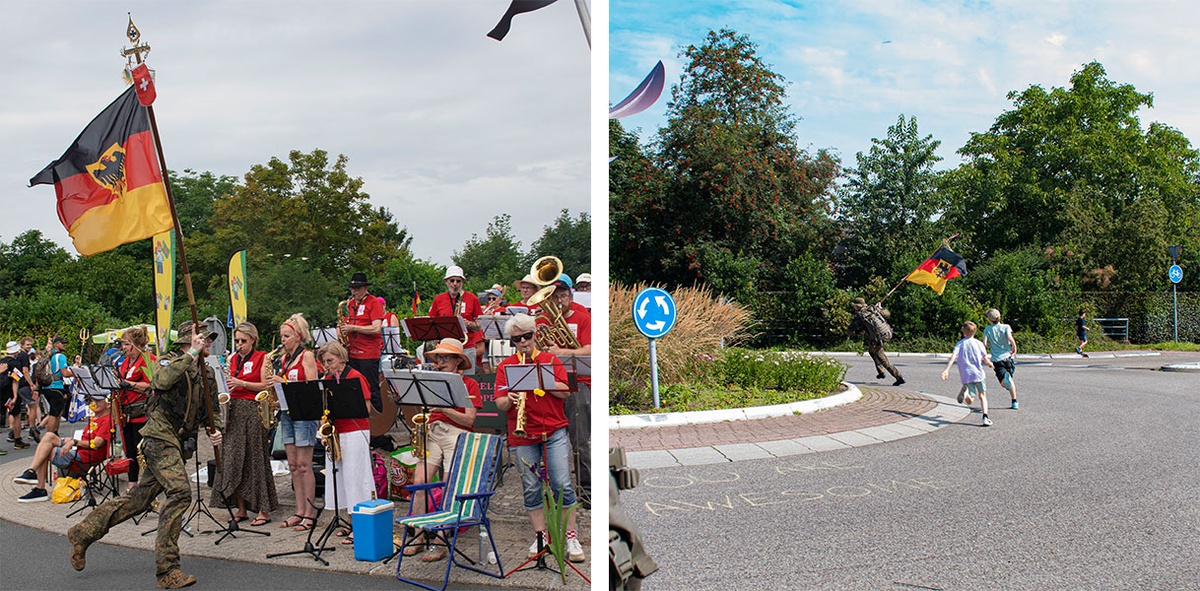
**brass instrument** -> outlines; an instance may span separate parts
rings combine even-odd
[[[222,421],[222,425],[227,425],[228,406],[232,396],[227,392],[220,392],[217,397],[219,405],[219,410]]]
[[[538,285],[546,286],[555,282],[563,273],[563,265],[560,259],[556,257],[547,255],[537,259],[532,265],[529,274],[534,278]]]
[[[580,343],[567,324],[562,312],[552,298],[555,289],[554,285],[548,285],[534,294],[528,302],[530,307],[538,306],[539,313],[545,316],[551,323],[547,326],[542,326],[536,331],[535,338],[538,348],[544,350],[554,346],[566,349],[577,349],[581,347]]]
[[[338,302],[335,313],[337,318],[337,334],[340,343],[345,346],[348,341],[347,335],[343,332],[344,326],[348,324],[349,320],[349,299]]]
[[[427,427],[430,414],[424,413],[415,414],[411,419],[414,427],[414,431],[412,444],[414,457],[419,461],[423,461],[427,457],[428,453],[425,447],[425,442],[427,434]]]
[[[255,400],[258,404],[258,410],[262,426],[268,431],[274,428],[278,420],[276,411],[279,401],[272,385],[268,382],[268,388],[255,394]],[[275,364],[283,351],[282,343],[274,350],[267,354],[265,361],[269,376],[277,375],[279,371]]]
[[[519,393],[519,397],[516,403],[517,416],[513,433],[514,437],[523,438],[527,438],[526,425],[527,420],[526,399],[528,392]]]
[[[341,461],[342,457],[339,439],[333,422],[328,419],[328,410],[318,426],[317,435],[321,440],[328,453],[330,458],[334,461]]]

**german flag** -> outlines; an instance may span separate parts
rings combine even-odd
[[[173,228],[173,222],[146,110],[139,102],[134,87],[130,87],[89,124],[66,152],[30,180],[30,187],[40,184],[53,184],[56,188],[58,217],[72,238],[77,252],[86,256],[113,249],[119,245],[147,238]]]
[[[420,294],[414,281],[413,287],[413,291],[412,302],[411,308],[414,316],[418,314],[418,309],[421,302]]]
[[[906,280],[913,283],[927,285],[937,293],[942,294],[948,280],[961,276],[965,276],[967,272],[965,260],[948,248],[943,247],[938,250],[915,270],[907,276]]]

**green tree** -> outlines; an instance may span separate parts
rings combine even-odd
[[[475,234],[465,243],[461,251],[454,251],[452,258],[455,263],[463,269],[465,276],[465,288],[472,292],[478,292],[488,288],[495,283],[506,285],[526,274],[527,268],[522,268],[521,244],[514,237],[511,227],[511,217],[508,213],[496,216],[488,225],[485,234],[482,238]]]
[[[574,278],[580,274],[591,270],[591,230],[590,217],[587,212],[581,213],[577,219],[572,219],[568,210],[564,208],[552,225],[544,227],[543,235],[533,243],[528,254],[523,262],[523,267],[527,269],[537,259],[545,255],[554,255],[562,261],[565,272]],[[504,281],[498,282],[502,284],[508,284]]]
[[[838,258],[843,281],[850,286],[864,286],[875,276],[894,281],[909,271],[904,266],[913,255],[920,256],[929,252],[929,245],[937,243],[933,220],[941,211],[936,190],[937,174],[933,167],[942,159],[935,154],[940,143],[930,135],[921,137],[915,117],[907,118],[902,114],[894,125],[888,127],[886,139],[873,138],[869,153],[857,152],[857,167],[846,171],[847,180],[838,194],[836,214],[846,235],[841,244],[844,254]]]
[[[11,244],[0,243],[0,297],[9,297],[14,295],[29,294],[35,291],[38,284],[36,273],[70,260],[71,256],[54,242],[44,238],[40,230],[30,229],[15,237]]]
[[[654,243],[660,234],[654,227],[662,218],[646,215],[652,212],[662,213],[662,194],[665,175],[642,149],[635,134],[625,130],[618,120],[609,120],[609,153],[614,158],[609,164],[609,196],[610,202],[609,243],[610,273],[613,279],[631,285],[658,277],[661,272],[661,246]]]

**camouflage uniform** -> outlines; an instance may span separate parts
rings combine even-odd
[[[849,332],[852,335],[860,333],[864,335],[864,343],[874,363],[877,373],[877,378],[883,378],[885,370],[895,378],[895,385],[902,385],[905,381],[898,369],[891,363],[883,349],[883,341],[876,333],[872,322],[866,315],[874,314],[884,317],[884,313],[878,306],[861,304],[856,299],[855,307],[863,306],[856,311],[850,323]]]
[[[160,360],[151,380],[153,391],[148,408],[146,425],[139,431],[143,437],[141,450],[145,460],[141,477],[132,490],[101,505],[67,533],[72,542],[85,548],[103,537],[114,526],[146,511],[160,492],[166,492],[166,502],[160,506],[156,543],[156,576],[161,577],[180,566],[178,541],[182,525],[182,518],[191,501],[190,487],[184,463],[195,452],[198,429],[207,419],[199,370],[197,361],[186,352],[176,352],[173,356]],[[211,369],[205,367],[213,409],[217,408],[217,389]],[[213,416],[218,431],[222,429],[219,416]],[[185,340],[184,329],[175,344]]]

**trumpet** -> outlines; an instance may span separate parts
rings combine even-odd
[[[527,415],[526,402],[528,393],[519,393],[519,397],[516,402],[516,410],[517,414],[516,421],[513,433],[514,437],[521,438],[527,437],[526,425],[527,419]]]
[[[411,420],[414,427],[414,431],[412,444],[414,457],[419,461],[423,461],[428,454],[428,452],[425,447],[425,441],[427,434],[427,427],[430,414],[420,413],[413,416]]]
[[[347,336],[344,332],[344,327],[349,323],[349,299],[338,302],[335,312],[337,319],[337,333],[339,341],[342,345],[346,345],[348,341]]]
[[[322,419],[317,431],[317,435],[321,440],[331,459],[336,462],[341,461],[342,457],[339,439],[333,422],[328,419],[328,411]]]

